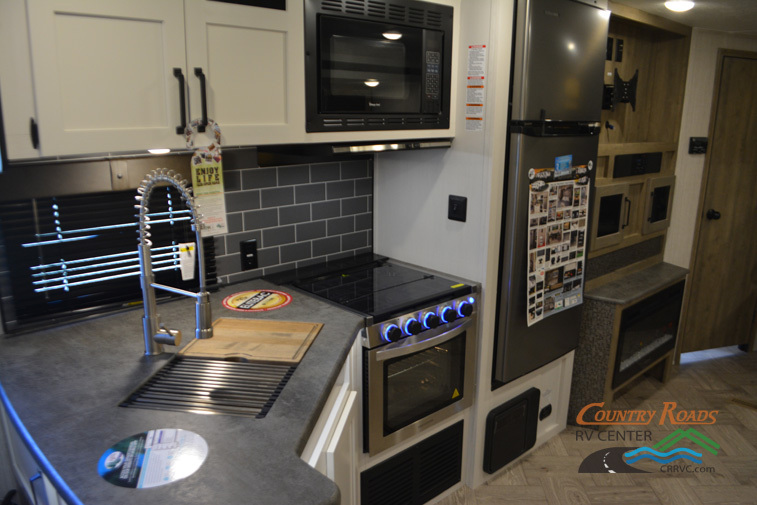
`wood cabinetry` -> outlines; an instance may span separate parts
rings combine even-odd
[[[596,240],[592,242],[590,258],[666,234],[666,225],[647,226],[650,190],[656,185],[655,178],[672,176],[674,171],[684,94],[691,28],[643,12],[624,5],[610,2],[611,15],[609,33],[612,45],[605,66],[605,85],[614,86],[616,73],[624,81],[630,81],[638,70],[638,76],[635,103],[618,103],[611,109],[603,109],[601,118],[602,126],[599,142],[596,186],[598,190],[604,186],[623,185],[627,196],[619,239],[612,243]],[[646,163],[655,167],[659,162],[659,169],[647,170]],[[614,93],[622,93],[615,86]],[[597,236],[594,228],[592,235]]]

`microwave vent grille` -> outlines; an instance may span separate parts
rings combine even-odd
[[[413,125],[417,128],[421,128],[425,126],[431,127],[434,125],[440,125],[442,121],[437,117],[359,117],[357,118],[323,118],[321,121],[322,126],[328,130],[357,129],[375,128],[384,129],[401,128],[402,126]]]
[[[321,0],[321,10],[387,19],[398,22],[430,28],[442,28],[442,13],[432,10],[433,5],[426,9],[388,3],[380,0]]]

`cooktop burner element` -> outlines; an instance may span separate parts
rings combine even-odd
[[[372,254],[367,254],[270,276],[268,279],[281,285],[288,284],[364,315],[368,324],[387,320],[405,313],[464,296],[474,291],[472,287],[459,281],[415,269],[392,261],[385,257]]]
[[[442,301],[456,298],[471,293],[471,286],[453,280],[389,262],[386,258],[377,258],[371,255],[369,263],[335,270],[294,282],[293,285],[302,290],[324,298],[335,303],[372,317],[374,322],[382,321],[397,315]]]

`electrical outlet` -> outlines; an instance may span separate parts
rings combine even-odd
[[[460,196],[450,195],[449,198],[448,215],[448,219],[453,220],[464,222],[466,221],[467,209],[467,198]]]
[[[240,257],[242,270],[250,270],[258,268],[257,242],[255,238],[249,240],[240,242]]]

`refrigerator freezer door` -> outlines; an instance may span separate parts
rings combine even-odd
[[[582,304],[562,311],[540,321],[529,327],[527,321],[527,247],[529,215],[529,189],[528,170],[554,166],[556,156],[573,155],[573,166],[591,163],[596,167],[597,137],[532,137],[514,133],[510,138],[510,158],[508,167],[508,200],[505,204],[502,244],[502,265],[500,271],[493,381],[495,385],[509,382],[558,358],[576,347],[578,340]],[[592,187],[595,171],[591,171]]]
[[[609,12],[571,0],[521,0],[518,6],[513,73],[513,119],[539,120],[546,119],[565,121],[599,121],[603,90],[603,76],[609,20]]]

